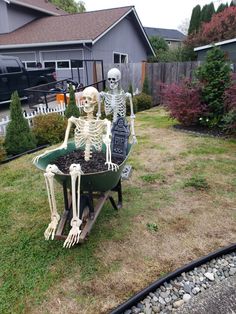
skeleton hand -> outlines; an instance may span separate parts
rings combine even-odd
[[[32,161],[34,164],[37,163],[40,158],[45,156],[51,152],[51,150],[46,150],[45,152],[33,158]]]
[[[79,218],[78,218],[71,220],[71,225],[72,227],[64,243],[63,247],[69,248],[75,244],[77,244],[79,241],[79,236],[81,232],[81,230],[79,228],[82,222]]]
[[[137,144],[138,143],[137,139],[135,135],[134,136],[133,134],[131,143],[133,144]]]
[[[58,149],[67,149],[67,143],[65,143],[63,142],[59,147]]]
[[[44,236],[46,240],[49,240],[50,236],[51,236],[52,241],[54,238],[55,233],[58,223],[60,219],[59,213],[55,215],[51,217],[51,222],[48,226],[44,233]]]
[[[119,168],[120,167],[116,164],[111,162],[107,162],[104,164],[108,165],[108,170],[117,171]]]

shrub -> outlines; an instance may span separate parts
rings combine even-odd
[[[233,109],[231,110],[223,116],[222,121],[222,127],[224,132],[228,134],[236,135],[236,109]]]
[[[222,125],[223,131],[227,133],[227,134],[231,134],[236,135],[236,84],[233,77],[232,78],[232,83],[230,87],[225,91],[224,98],[224,109],[225,113],[223,116],[222,121]]]
[[[70,96],[69,99],[69,103],[66,108],[65,113],[65,117],[67,118],[71,118],[69,117],[73,116],[78,118],[80,116],[80,112],[78,107],[76,106],[75,95],[74,89],[73,88],[71,83],[69,86],[69,92]]]
[[[16,155],[24,152],[28,150],[36,148],[36,140],[34,135],[31,131],[29,127],[28,122],[24,117],[22,112],[20,99],[16,90],[11,96],[10,113],[10,117],[11,121],[8,123],[6,131],[5,143],[4,145],[8,155]]]
[[[142,93],[133,97],[133,102],[134,108],[138,111],[142,111],[148,109],[150,109],[152,106],[152,98],[151,96],[144,93]]]
[[[201,87],[195,83],[195,85],[188,80],[184,80],[179,84],[172,84],[164,86],[162,90],[163,103],[167,108],[169,110],[171,118],[176,119],[182,124],[186,126],[195,125],[199,123],[199,119],[205,115],[207,110],[207,106],[201,101]]]
[[[202,92],[202,98],[204,102],[208,104],[209,110],[209,114],[208,118],[212,127],[219,124],[223,116],[224,112],[224,94],[225,90],[229,87],[230,83],[230,67],[225,58],[224,52],[219,48],[215,47],[207,53],[206,62],[204,63],[197,69],[196,74],[197,77],[203,85]],[[210,122],[214,121],[214,123]]]
[[[143,84],[142,93],[149,95],[151,94],[149,83],[148,78],[145,76]]]
[[[55,144],[62,141],[64,137],[66,126],[67,121],[62,116],[55,113],[51,113],[47,115],[41,115],[34,118],[33,132],[35,135],[39,145],[50,144]]]
[[[4,160],[5,159],[7,154],[6,155],[6,151],[4,145],[4,137],[1,137],[0,135],[0,162]]]

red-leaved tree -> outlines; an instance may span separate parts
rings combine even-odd
[[[186,126],[194,125],[199,124],[200,120],[199,119],[205,116],[207,112],[207,105],[201,101],[201,86],[192,84],[190,80],[184,80],[179,84],[175,84],[165,85],[162,91],[162,95],[163,103],[167,108],[170,113],[170,117],[176,119],[182,124]]]
[[[203,23],[198,33],[192,34],[187,38],[186,43],[189,46],[196,47],[202,45],[214,43],[236,37],[236,6],[232,6],[225,9],[221,12],[217,14],[213,15],[211,21],[207,23]]]

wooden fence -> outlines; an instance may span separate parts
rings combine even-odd
[[[65,104],[60,104],[58,107],[54,108],[46,108],[44,104],[43,104],[40,106],[35,110],[29,113],[24,112],[24,116],[27,120],[30,127],[32,127],[34,118],[39,115],[46,115],[50,113],[57,113],[63,115],[66,108]],[[8,116],[6,116],[0,120],[0,136],[4,136],[6,133],[6,129],[7,125],[10,121],[10,117]]]
[[[163,63],[146,63],[146,71],[145,75],[147,76],[149,83],[150,88],[152,95],[154,104],[159,104],[161,101],[161,89],[164,84],[179,83],[183,78],[192,78],[195,70],[201,64],[200,60],[195,62],[185,62]]]
[[[107,71],[113,67],[116,67],[120,69],[122,76],[122,88],[126,91],[128,91],[130,85],[132,85],[133,91],[139,90],[140,91],[142,90],[143,82],[146,75],[148,79],[153,99],[153,105],[160,103],[160,93],[162,84],[178,83],[181,79],[186,78],[192,78],[195,70],[201,63],[199,60],[194,62],[184,62],[162,63],[148,63],[144,62],[140,63],[116,64],[104,64],[104,71],[106,76]]]

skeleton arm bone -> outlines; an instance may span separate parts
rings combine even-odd
[[[40,158],[45,156],[52,152],[56,151],[60,149],[65,149],[67,148],[67,144],[70,131],[71,126],[74,119],[77,119],[73,117],[72,117],[68,119],[68,123],[65,135],[64,141],[60,146],[56,148],[51,150],[47,150],[43,153],[33,158],[33,163],[37,163]]]
[[[133,143],[135,144],[137,143],[137,139],[135,134],[134,125],[134,121],[135,117],[133,109],[133,105],[132,96],[130,93],[126,93],[126,97],[129,99],[130,105],[130,110],[131,114],[130,116],[131,130],[131,134],[133,138]]]
[[[68,140],[72,123],[74,123],[74,119],[76,119],[76,118],[72,116],[72,118],[71,116],[68,120],[67,128],[65,134],[64,140],[62,144],[60,145],[59,149],[66,149],[67,147]]]

